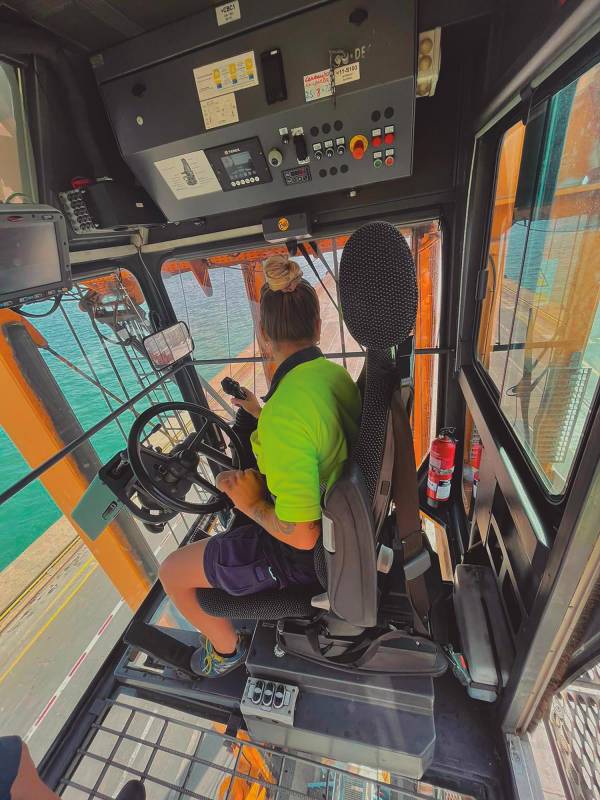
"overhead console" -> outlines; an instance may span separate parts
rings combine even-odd
[[[124,159],[169,221],[180,221],[394,179],[412,173],[415,88],[415,0],[372,0],[363,3],[347,0],[319,3],[278,2],[279,15],[310,5],[308,9],[272,22],[256,19],[273,4],[241,0],[223,5],[118,46],[92,58],[96,78]]]

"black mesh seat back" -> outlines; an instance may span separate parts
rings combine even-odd
[[[341,305],[345,323],[356,340],[367,349],[361,426],[353,457],[362,472],[369,497],[373,506],[377,506],[378,493],[389,490],[389,480],[383,480],[381,474],[389,422],[389,412],[396,374],[389,349],[411,336],[416,321],[417,293],[415,265],[409,246],[400,232],[387,222],[370,222],[355,231],[346,243],[341,257],[339,282]]]
[[[354,232],[345,244],[340,263],[339,285],[341,304],[345,323],[355,340],[368,349],[385,350],[404,341],[411,333],[415,325],[417,305],[417,287],[414,261],[409,246],[400,232],[387,222],[372,222],[366,224]]]
[[[322,537],[327,569],[327,592],[331,611],[351,624],[364,628],[375,626],[377,617],[377,575],[374,524],[370,501],[361,471],[356,463],[348,462],[344,471],[325,497],[322,522],[323,533]]]

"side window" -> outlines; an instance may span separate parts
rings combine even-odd
[[[563,494],[596,397],[600,370],[600,276],[597,256],[600,239],[600,64],[557,93],[550,101],[545,112],[543,136],[535,148],[527,148],[531,138],[521,122],[506,131],[501,144],[498,173],[487,258],[488,284],[482,307],[476,345],[478,359],[498,393],[499,404],[550,495]]]
[[[143,351],[142,339],[152,331],[145,297],[135,277],[125,269],[91,279],[78,281],[56,311],[45,317],[25,320],[9,310],[0,310],[0,326],[7,324],[25,325],[37,344],[37,357],[42,359],[60,390],[65,405],[71,409],[78,424],[84,431],[100,421],[124,402],[138,393],[157,377]],[[40,537],[45,537],[55,522],[64,527],[63,513],[46,490],[42,482],[38,480],[6,502],[0,516],[0,572]],[[18,409],[5,402],[0,412],[0,458],[4,465],[0,482],[0,489],[5,490],[52,454],[20,424]],[[171,380],[136,404],[134,409],[123,413],[89,440],[103,464],[125,446],[129,430],[138,413],[153,403],[182,399],[177,385]],[[181,531],[174,534],[170,522],[166,531],[169,540],[159,553],[161,558],[181,540]],[[38,315],[50,310],[53,303],[45,302],[25,307],[28,312]],[[171,436],[178,436],[175,419],[169,419],[166,428]],[[58,437],[55,447],[56,452],[64,443]]]
[[[0,61],[0,202],[35,202],[37,193],[35,187],[31,147],[25,112],[20,71],[10,64]]]

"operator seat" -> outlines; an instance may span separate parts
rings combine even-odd
[[[309,621],[326,616],[354,639],[363,637],[364,632],[377,626],[381,592],[378,587],[378,558],[380,554],[380,533],[389,514],[396,454],[410,450],[409,477],[404,470],[404,482],[415,517],[412,527],[420,528],[416,472],[411,438],[405,409],[407,443],[395,441],[399,430],[392,415],[392,399],[399,382],[399,373],[390,349],[409,340],[416,321],[417,289],[414,260],[407,242],[396,228],[386,222],[370,222],[354,232],[345,245],[340,264],[339,289],[343,316],[350,333],[366,350],[365,364],[359,383],[362,388],[363,406],[358,438],[342,476],[328,492],[323,501],[322,536],[315,549],[315,567],[321,586],[269,591],[250,596],[233,597],[219,590],[197,590],[200,606],[211,615],[237,619]],[[433,659],[441,672],[443,668],[436,652]],[[313,635],[312,650],[318,654]]]

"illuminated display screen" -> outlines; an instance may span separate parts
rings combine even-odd
[[[247,151],[243,151],[220,157],[221,161],[230,181],[240,180],[251,177],[256,174],[254,163],[251,154]]]

